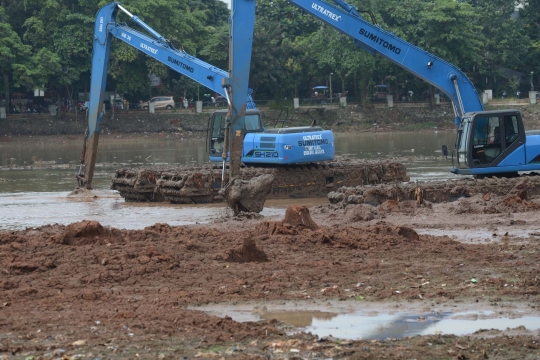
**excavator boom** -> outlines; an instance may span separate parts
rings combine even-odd
[[[117,2],[113,2],[100,9],[96,17],[94,32],[94,40],[92,58],[92,67],[90,93],[88,113],[88,125],[85,138],[81,167],[77,176],[80,186],[90,190],[95,166],[100,130],[99,126],[103,115],[102,109],[107,79],[107,73],[111,42],[113,37],[122,41],[187,77],[223,96],[227,95],[223,86],[228,80],[229,74],[224,71],[182,51],[175,49],[170,42],[138,18],[125,9]],[[133,21],[144,29],[150,36],[131,28],[124,24],[117,23],[115,19],[119,10],[125,12]],[[248,88],[243,98],[242,105],[248,109],[255,109],[255,104],[252,99]]]

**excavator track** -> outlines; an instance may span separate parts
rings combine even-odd
[[[303,198],[322,197],[342,186],[352,186],[409,181],[404,165],[398,162],[370,161],[350,159],[338,159],[326,162],[281,166],[250,166],[242,165],[239,177],[245,181],[264,174],[273,174],[274,180],[271,192],[266,199],[287,198]],[[120,195],[127,201],[144,202],[165,202],[183,204],[211,203],[224,201],[223,197],[218,193],[222,186],[222,168],[220,163],[200,165],[185,165],[172,168],[149,168],[139,169],[125,168],[117,170],[112,180],[111,189],[119,191]],[[225,183],[228,183],[227,171],[225,171]]]

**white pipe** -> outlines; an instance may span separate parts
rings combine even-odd
[[[133,15],[119,4],[117,5],[119,9],[120,9],[124,12],[131,18],[133,18]]]
[[[459,104],[462,115],[462,117],[465,112],[463,106],[463,105],[457,82],[457,78],[453,80],[456,91]]]

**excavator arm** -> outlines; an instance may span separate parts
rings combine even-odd
[[[452,64],[407,42],[377,25],[364,20],[360,15],[356,7],[341,0],[287,0],[308,14],[317,18],[342,33],[352,38],[354,43],[373,54],[378,54],[434,86],[451,99],[455,116],[455,121],[458,128],[462,128],[464,119],[468,119],[470,114],[483,114],[483,106],[473,85],[465,74]],[[230,83],[234,91],[243,95],[248,88],[252,39],[254,31],[256,0],[232,0],[230,23]],[[229,135],[232,139],[230,178],[234,178],[238,170],[243,146],[241,132],[243,111],[240,106],[240,99],[233,96],[230,111],[230,123],[234,125],[229,128]],[[458,171],[454,165],[454,171]],[[223,158],[225,160],[225,150]]]
[[[318,0],[288,0],[293,4],[346,35],[352,38],[355,44],[375,54],[379,54],[389,60],[439,89],[452,100],[456,114],[460,119],[465,112],[482,111],[483,107],[473,85],[465,74],[452,64],[411,44],[378,26],[367,21],[362,18],[355,7],[340,0],[333,0],[333,4],[329,2]]]
[[[122,7],[117,1],[100,8],[95,21],[91,80],[87,127],[80,170],[77,176],[80,187],[91,189],[92,180],[95,166],[100,129],[99,127],[103,114],[102,108],[104,99],[111,42],[114,37],[126,43],[185,76],[223,96],[228,96],[224,86],[228,82],[229,74],[222,70],[173,47],[171,43],[141,20]],[[115,21],[118,10],[125,12],[131,20],[144,29],[150,36]],[[241,106],[247,107],[247,109],[255,109],[255,104],[251,98],[250,91],[246,90]]]

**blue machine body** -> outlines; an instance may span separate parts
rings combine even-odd
[[[248,163],[294,164],[302,163],[315,162],[310,159],[317,159],[316,161],[333,160],[335,155],[334,137],[331,131],[320,128],[312,128],[309,132],[305,132],[306,128],[302,127],[296,128],[290,128],[276,129],[286,131],[288,133],[271,132],[246,134],[244,141],[243,154],[242,161]]]
[[[333,133],[329,130],[324,130],[318,126],[291,127],[266,129],[263,127],[259,110],[248,110],[243,113],[244,132],[241,162],[245,163],[285,165],[331,160],[335,158],[335,146]],[[209,124],[209,140],[206,145],[211,161],[222,161],[221,156],[224,144],[224,125],[227,120],[227,110],[219,110],[214,112]]]

